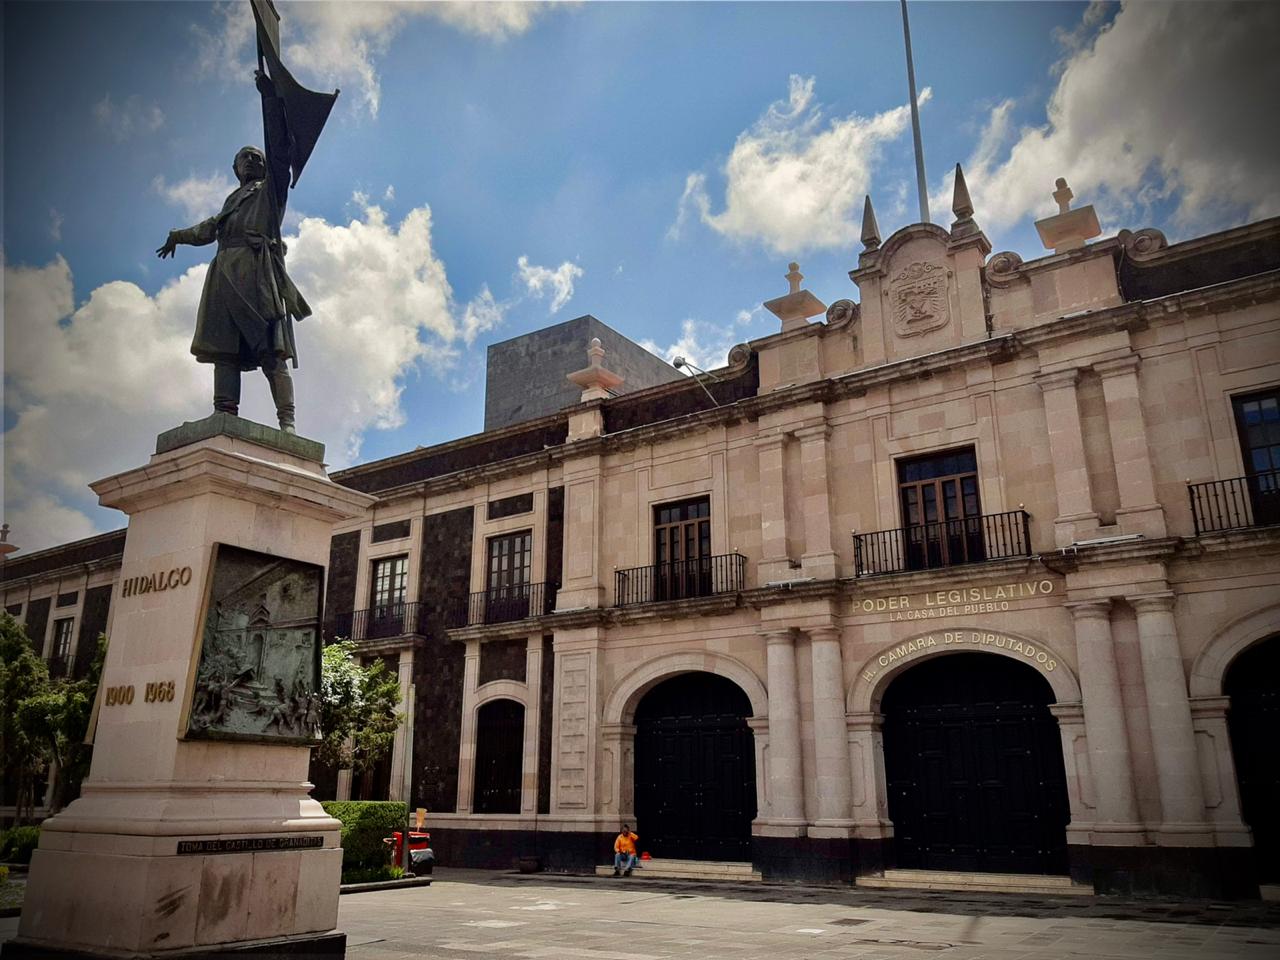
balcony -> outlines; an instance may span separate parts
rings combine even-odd
[[[1022,510],[1018,510],[854,535],[856,577],[924,570],[1030,556],[1031,550],[1029,527],[1030,515]]]
[[[445,627],[451,629],[472,626],[510,622],[549,614],[554,610],[559,583],[535,583],[498,588],[470,594],[465,601],[460,600],[450,605],[445,615]]]
[[[384,639],[422,633],[428,605],[416,602],[401,602],[367,608],[338,616],[326,626],[326,632],[329,636],[355,640],[367,640]]]
[[[1196,535],[1265,526],[1280,523],[1280,471],[1266,471],[1254,475],[1188,485],[1188,489]]]
[[[615,605],[620,607],[646,603],[687,599],[741,591],[745,585],[745,556],[734,553],[727,555],[709,556],[690,560],[618,570],[615,574]]]

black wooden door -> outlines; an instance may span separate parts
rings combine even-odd
[[[664,858],[741,861],[750,859],[751,823],[756,814],[755,764],[753,735],[745,720],[751,713],[750,703],[744,692],[730,681],[708,673],[688,673],[663,682],[645,696],[636,712],[635,771],[635,808],[640,849]]]
[[[1047,709],[1054,696],[1047,682],[1032,668],[1001,656],[973,653],[946,655],[912,668],[892,682],[883,699],[885,763],[898,866],[905,868],[1034,874],[1066,874],[1067,867],[1065,828],[1070,816],[1058,725]]]
[[[1276,745],[1280,740],[1280,636],[1274,636],[1246,650],[1233,662],[1225,678],[1224,691],[1230,698],[1228,724],[1241,801],[1242,817],[1253,831],[1257,877],[1260,883],[1280,883],[1280,824],[1276,821],[1280,808],[1280,764]]]
[[[473,808],[474,813],[520,813],[524,732],[524,707],[516,701],[498,698],[485,704],[478,710],[477,721]]]

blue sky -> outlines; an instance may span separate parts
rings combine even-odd
[[[721,364],[730,345],[777,329],[759,303],[783,293],[788,260],[798,259],[809,289],[826,302],[852,296],[863,193],[871,192],[883,235],[917,219],[898,4],[897,3],[280,4],[286,64],[309,86],[343,93],[289,207],[290,271],[317,312],[300,326],[299,431],[325,442],[334,467],[385,456],[481,430],[485,345],[588,312],[667,357],[680,351],[708,367]],[[206,413],[212,373],[186,353],[209,248],[182,248],[171,262],[153,256],[168,230],[214,214],[231,186],[230,160],[241,144],[261,142],[247,0],[224,3],[8,3],[4,4],[5,516],[25,550],[122,525],[123,517],[97,507],[85,483],[143,462],[158,431]],[[916,3],[910,7],[934,220],[949,224],[949,170],[963,162],[980,223],[997,249],[1042,253],[1031,220],[1052,211],[1053,178],[1066,175],[1081,202],[1094,202],[1107,230],[1160,226],[1173,240],[1280,212],[1275,129],[1264,92],[1280,89],[1273,44],[1280,26],[1273,4]],[[246,374],[244,415],[271,423],[264,382]]]

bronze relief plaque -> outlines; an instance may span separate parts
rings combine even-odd
[[[320,626],[323,567],[224,544],[215,544],[207,588],[196,667],[184,729],[186,738],[227,739],[312,746],[320,739]]]

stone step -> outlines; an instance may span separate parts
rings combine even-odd
[[[666,859],[652,859],[647,861],[640,861],[630,878],[698,880],[705,880],[737,882],[762,882],[762,874],[753,870],[751,864],[746,862],[702,861]],[[596,867],[597,876],[612,876],[613,870],[611,864]]]
[[[1070,877],[1060,876],[894,869],[885,871],[884,876],[861,876],[855,880],[857,886],[866,888],[1015,893],[1062,896],[1092,896],[1094,891],[1091,886],[1073,883]]]

